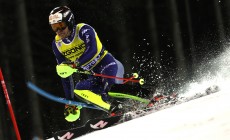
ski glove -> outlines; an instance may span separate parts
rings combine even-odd
[[[65,119],[69,122],[73,122],[77,120],[80,116],[80,108],[76,107],[77,106],[65,105],[64,113]]]

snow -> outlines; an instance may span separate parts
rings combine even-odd
[[[218,92],[213,94],[206,96],[169,108],[129,121],[100,131],[96,131],[78,138],[78,140],[86,140],[93,139],[108,140],[108,138],[121,139],[137,139],[150,138],[155,139],[186,140],[225,140],[230,140],[230,104],[229,100],[230,98],[230,94],[223,92]]]

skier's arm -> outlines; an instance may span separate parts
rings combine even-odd
[[[89,61],[97,54],[98,50],[98,43],[96,39],[96,34],[94,30],[91,26],[87,25],[83,25],[85,26],[82,26],[79,32],[79,36],[81,40],[82,39],[85,42],[86,46],[86,50],[82,56],[78,59],[78,62],[80,65],[85,63]],[[100,43],[99,45],[101,45]]]
[[[69,99],[73,99],[74,95],[73,97],[74,93],[73,92],[74,85],[72,76],[70,76],[66,78],[61,78],[62,84],[64,89],[65,95],[66,98]],[[64,57],[59,51],[56,46],[55,42],[52,43],[52,48],[56,58],[57,63],[60,64],[64,62],[65,62],[65,58]]]

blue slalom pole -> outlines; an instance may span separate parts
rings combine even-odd
[[[86,108],[96,109],[99,110],[104,110],[96,106],[87,104],[86,103],[78,102],[71,100],[67,100],[67,99],[55,96],[43,90],[35,85],[31,82],[27,82],[27,84],[28,88],[29,88],[34,91],[41,95],[42,96],[49,99],[54,101],[57,102],[70,105],[80,106]]]

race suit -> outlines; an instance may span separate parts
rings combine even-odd
[[[123,78],[124,73],[124,69],[123,65],[110,54],[105,48],[102,44],[94,29],[90,25],[83,23],[75,25],[72,31],[70,36],[68,38],[62,39],[57,35],[56,35],[54,40],[52,44],[52,48],[56,58],[58,65],[64,62],[68,62],[75,63],[84,70],[88,71],[92,71],[100,74],[114,76]],[[107,93],[110,89],[113,84],[119,84],[123,82],[122,80],[113,79],[97,77],[93,76],[88,76],[88,79],[79,82],[74,86],[72,75],[66,78],[62,78],[62,83],[64,90],[66,99],[73,99],[74,95],[74,88],[79,90],[90,90],[95,93],[103,95]]]

